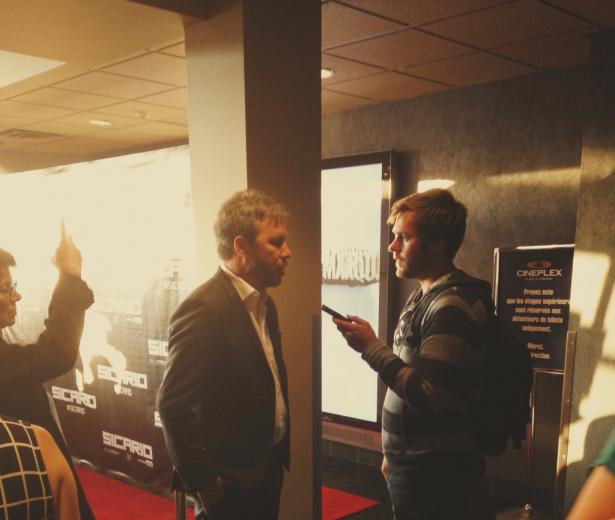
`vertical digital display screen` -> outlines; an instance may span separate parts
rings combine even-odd
[[[380,320],[382,300],[382,212],[384,192],[388,193],[388,181],[383,181],[383,162],[326,168],[322,172],[322,219],[322,303],[345,315],[356,315],[368,320],[377,335],[382,327]],[[327,314],[322,314],[322,410],[324,414],[374,423],[378,422],[378,376],[345,341]]]

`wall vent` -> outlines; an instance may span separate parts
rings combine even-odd
[[[381,451],[381,436],[380,432],[365,430],[328,421],[322,421],[322,438],[344,444],[379,452]]]

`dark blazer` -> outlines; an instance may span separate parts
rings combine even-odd
[[[81,279],[72,275],[61,273],[49,305],[48,316],[45,322],[45,329],[34,344],[23,345],[9,344],[0,339],[0,414],[24,420],[43,427],[50,432],[72,467],[70,455],[62,434],[52,414],[48,398],[42,384],[71,370],[75,363],[77,357],[84,324],[85,311],[94,301],[92,292]],[[93,517],[80,485],[78,478],[75,474],[78,486],[81,515],[84,520]]]
[[[169,354],[157,402],[168,449],[180,479],[174,479],[174,487],[194,492],[202,489],[220,474],[241,486],[250,487],[261,478],[270,456],[274,427],[275,403],[275,386],[273,377],[260,341],[249,315],[234,286],[221,269],[211,279],[199,287],[181,303],[171,318],[169,330]],[[288,408],[287,377],[281,349],[281,340],[275,306],[270,299],[267,321],[278,367],[283,394]],[[290,424],[282,445],[286,467],[289,461]]]

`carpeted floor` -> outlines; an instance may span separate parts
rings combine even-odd
[[[349,516],[347,520],[391,520],[393,517],[390,500],[385,482],[378,467],[359,463],[344,459],[322,455],[321,460],[321,466],[322,482],[324,486],[329,486],[339,490],[355,493],[365,497],[377,500],[379,504]],[[515,504],[490,496],[485,489],[480,489],[473,500],[473,520],[519,520],[524,518],[519,504]],[[536,514],[536,520],[549,520],[549,517]]]
[[[134,520],[175,520],[175,504],[173,500],[155,495],[141,489],[81,467],[77,471],[91,506],[98,520],[121,520],[125,519]],[[323,511],[322,520],[335,520],[346,518],[350,515],[354,518],[360,518],[361,512],[380,505],[378,500],[359,496],[355,492],[351,493],[323,486]],[[188,520],[193,519],[193,511],[188,509]]]
[[[353,520],[390,520],[392,516],[390,501],[385,481],[376,467],[362,464],[338,458],[322,455],[321,463],[322,484],[335,489],[359,495],[380,502],[376,505],[347,517]]]
[[[332,490],[323,489],[323,520],[332,520],[342,518],[350,520],[391,520],[392,516],[390,501],[385,483],[378,468],[343,459],[326,456],[322,456],[321,461],[322,485]],[[143,490],[83,468],[78,468],[80,478],[98,520],[175,520],[175,505],[173,500],[149,493]],[[476,520],[494,520],[497,511],[497,519],[511,518],[507,511],[512,505],[494,501],[486,497],[479,497],[477,507]],[[189,508],[188,520],[193,518],[192,512]],[[343,495],[346,493],[354,495],[350,497]]]
[[[337,520],[345,518],[358,512],[368,509],[377,505],[378,501],[350,493],[323,486],[322,491],[322,520]]]
[[[165,498],[83,468],[78,467],[77,471],[84,489],[97,520],[175,520],[175,504],[173,500]],[[188,519],[194,518],[190,509]]]

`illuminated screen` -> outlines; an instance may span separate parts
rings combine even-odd
[[[383,182],[383,162],[326,168],[322,172],[322,303],[344,314],[356,315],[368,320],[378,335],[383,327],[380,320],[382,301],[382,280],[381,257],[383,196],[388,192],[388,182]],[[348,346],[327,314],[323,314],[322,325],[322,410],[324,414],[374,423],[378,422],[378,375],[361,359],[360,355]]]

